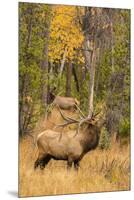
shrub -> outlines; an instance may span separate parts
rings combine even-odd
[[[108,132],[106,128],[104,126],[101,131],[100,139],[99,146],[100,149],[108,149],[110,146],[110,137]]]
[[[119,127],[119,136],[121,137],[125,137],[129,136],[130,130],[130,120],[128,118],[124,118],[126,119],[122,119],[120,122]]]

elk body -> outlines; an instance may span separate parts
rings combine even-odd
[[[97,126],[92,123],[91,124],[91,120],[85,120],[82,124],[81,122],[81,127],[79,133],[80,134],[76,134],[76,131],[71,131],[64,133],[61,138],[61,134],[62,133],[51,130],[46,130],[38,135],[37,140],[37,144],[39,152],[38,157],[38,158],[35,162],[34,168],[36,169],[39,165],[42,170],[47,164],[51,158],[58,160],[66,160],[68,168],[72,166],[73,162],[75,168],[78,169],[79,165],[79,161],[82,159],[85,154],[91,150],[96,148],[98,144],[99,140],[100,130]]]
[[[56,96],[53,102],[54,105],[58,106],[62,109],[63,109],[67,110],[73,108],[77,108],[75,107],[79,105],[79,101],[75,98],[71,97],[68,97]]]

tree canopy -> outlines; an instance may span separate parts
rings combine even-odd
[[[58,5],[52,5],[28,3],[19,3],[19,97],[20,135],[22,135],[34,127],[36,123],[42,115],[47,109],[50,94],[53,90],[55,95],[70,96],[77,98],[80,102],[80,106],[82,110],[86,115],[90,115],[101,108],[105,106],[106,114],[106,130],[109,134],[118,133],[118,136],[128,136],[130,131],[130,11],[126,9],[96,8]]]

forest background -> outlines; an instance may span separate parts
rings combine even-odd
[[[71,96],[77,98],[80,102],[80,107],[84,114],[89,116],[101,109],[105,110],[105,117],[106,121],[104,129],[104,137],[108,138],[115,134],[114,138],[129,138],[130,134],[130,10],[120,9],[98,8],[74,6],[55,6],[39,4],[25,3],[19,3],[19,10],[19,61],[19,112],[20,136],[23,136],[33,129],[38,121],[48,110],[49,105],[52,101],[51,94],[65,96]]]

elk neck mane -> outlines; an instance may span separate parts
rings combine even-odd
[[[96,148],[97,144],[98,146],[99,138],[99,134],[100,136],[99,132],[100,132],[97,126],[90,124],[85,127],[83,129],[81,133],[81,138],[80,142],[84,150],[84,152],[87,152],[92,149]]]

